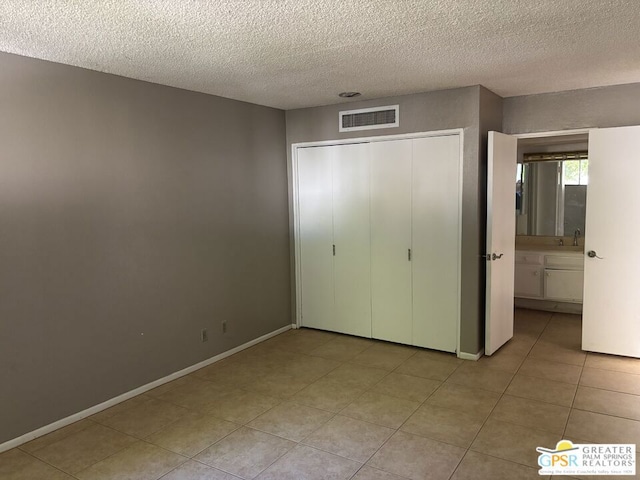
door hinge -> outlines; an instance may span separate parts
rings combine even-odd
[[[337,255],[336,254],[336,248],[334,243],[332,246],[333,252],[333,256]]]
[[[411,261],[412,259],[412,252],[410,247],[408,250],[408,261]]]

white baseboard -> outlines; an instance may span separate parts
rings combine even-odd
[[[463,352],[459,352],[457,356],[461,359],[467,360],[478,361],[484,354],[484,349],[483,347],[480,351],[474,354]]]
[[[120,395],[104,402],[62,419],[16,438],[0,444],[0,453],[11,449],[37,438],[90,416],[164,384],[189,374],[197,370],[217,362],[223,359],[259,343],[293,328],[291,324],[286,326],[203,361]]]

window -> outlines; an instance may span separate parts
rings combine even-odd
[[[518,214],[523,213],[523,194],[524,190],[523,187],[525,180],[524,175],[526,171],[522,163],[517,163],[516,182],[516,210]]]
[[[588,185],[588,160],[584,160],[566,160],[562,162],[563,166],[562,179],[562,185]]]

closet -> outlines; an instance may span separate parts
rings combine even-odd
[[[458,343],[460,263],[460,212],[461,144],[460,133],[411,138],[361,141],[349,144],[297,147],[295,152],[296,192],[296,223],[298,310],[302,326],[454,352]]]

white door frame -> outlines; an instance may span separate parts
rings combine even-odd
[[[588,136],[591,130],[597,129],[597,127],[593,127],[591,128],[572,129],[566,130],[543,131],[539,132],[519,133],[514,133],[508,134],[518,139],[539,138],[549,138],[559,136],[578,135],[582,135],[586,134]]]
[[[575,135],[580,135],[589,134],[590,130],[593,130],[593,128],[583,128],[579,129],[559,130],[549,131],[545,131],[521,133],[507,133],[506,135],[513,137],[517,139],[540,138]],[[485,313],[485,329],[488,320]],[[514,245],[515,243],[516,231],[513,232],[514,238]],[[482,351],[484,354],[484,349]],[[517,157],[515,160],[517,161]]]
[[[458,222],[458,249],[461,253],[462,239],[462,226],[463,172],[464,129],[459,128],[434,131],[365,137],[360,137],[322,141],[300,142],[291,144],[291,176],[289,180],[292,194],[295,266],[294,264],[295,286],[296,329],[301,326],[301,306],[302,302],[301,295],[301,273],[299,213],[298,168],[298,148],[365,143],[440,136],[458,135],[460,139],[460,147],[459,164],[460,170],[459,187]],[[457,340],[456,345],[456,351],[460,355],[460,330],[461,284],[462,278],[461,255],[458,259],[458,297],[456,331]]]
[[[591,128],[575,129],[566,130],[544,131],[539,132],[517,133],[510,133],[506,135],[509,135],[515,137],[519,139],[536,138],[540,138],[571,135],[589,134],[589,131],[594,129],[598,127]]]

